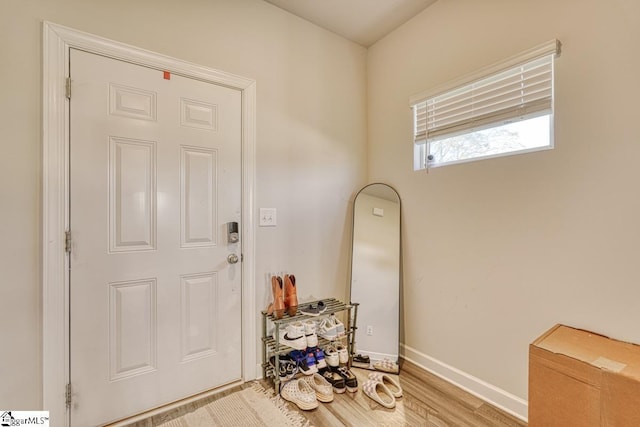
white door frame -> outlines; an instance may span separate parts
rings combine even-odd
[[[257,378],[257,350],[255,288],[255,227],[254,216],[256,113],[256,84],[254,80],[197,65],[45,21],[43,25],[43,110],[42,123],[43,157],[42,290],[42,349],[43,409],[50,411],[50,417],[54,425],[69,425],[69,413],[66,408],[65,387],[69,380],[69,258],[65,251],[65,232],[69,226],[69,101],[66,96],[66,79],[69,74],[69,50],[75,48],[140,65],[240,90],[242,102],[242,236],[243,242],[242,287],[242,376],[245,381]]]

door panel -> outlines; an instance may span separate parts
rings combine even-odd
[[[115,252],[125,252],[137,250],[150,250],[157,249],[155,244],[157,232],[156,225],[156,173],[155,169],[156,149],[156,142],[113,137],[109,137],[109,219],[110,251]]]
[[[73,240],[70,293],[70,339],[71,381],[74,396],[71,415],[72,425],[89,426],[116,420],[240,379],[241,375],[241,265],[227,263],[228,253],[241,253],[240,243],[227,243],[226,222],[241,220],[241,94],[236,90],[174,75],[165,80],[163,72],[72,49],[70,63],[73,92],[71,102],[70,221]]]
[[[215,184],[217,156],[216,150],[182,146],[181,151],[181,216],[182,220],[181,235],[181,247],[206,246],[213,246],[217,240],[216,229],[212,226],[216,223],[215,216],[214,202],[217,198]]]
[[[157,281],[153,279],[115,283],[110,284],[109,319],[110,381],[113,381],[156,370],[156,338],[157,334],[155,297]]]

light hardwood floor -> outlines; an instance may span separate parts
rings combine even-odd
[[[356,393],[347,393],[335,396],[334,402],[323,404],[315,411],[302,411],[314,426],[426,426],[431,427],[468,426],[472,427],[479,426],[526,426],[525,422],[490,405],[478,398],[427,372],[414,364],[405,361],[402,365],[399,377],[403,392],[403,397],[398,399],[395,409],[387,409],[378,404],[364,394],[361,389]],[[353,368],[360,385],[365,381],[371,371]]]
[[[372,371],[355,368],[351,369],[358,377],[359,391],[355,393],[336,394],[333,402],[326,404],[321,403],[319,408],[312,411],[300,411],[294,404],[288,403],[290,409],[300,412],[309,420],[311,425],[319,427],[363,426],[394,426],[455,427],[459,426],[478,427],[508,427],[527,426],[526,422],[502,411],[411,363],[404,361],[401,366],[399,378],[404,393],[402,398],[397,399],[397,406],[393,409],[387,409],[378,404],[364,394],[361,387]],[[196,402],[167,414],[163,414],[131,425],[131,427],[153,427],[164,421],[178,416],[197,407],[241,389],[248,385],[243,385],[209,398],[202,402]],[[270,381],[262,381],[263,387],[271,387]]]

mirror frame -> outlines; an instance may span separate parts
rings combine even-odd
[[[365,192],[373,186],[384,186],[386,191],[391,191],[395,196],[396,201],[382,198],[398,204],[397,244],[398,248],[397,259],[397,310],[396,327],[397,341],[395,344],[395,354],[388,356],[393,356],[390,361],[395,363],[395,372],[397,372],[400,355],[401,315],[402,263],[402,203],[399,193],[391,186],[387,184],[379,182],[374,182],[363,187],[356,193],[353,200],[351,250],[351,258],[349,284],[349,300],[359,304],[359,310],[362,314],[363,305],[367,301],[353,301],[354,267],[354,254],[356,231],[356,212],[358,197],[362,194],[369,194]],[[358,339],[362,334],[367,333],[367,325],[359,323],[359,327],[354,331],[353,344],[353,349],[354,353],[361,353],[358,349]],[[354,366],[357,366],[370,369],[375,369],[374,364],[383,359],[376,359],[373,355],[369,364],[364,363],[360,364],[356,355],[354,359]],[[363,354],[370,355],[376,353],[371,349],[363,349]]]

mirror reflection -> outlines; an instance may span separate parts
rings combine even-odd
[[[377,183],[368,185],[357,193],[354,204],[351,276],[351,301],[359,303],[355,347],[355,355],[352,365],[390,372],[397,372],[399,348],[400,246],[400,198],[393,188],[385,184]]]

